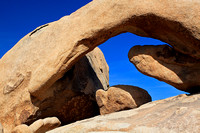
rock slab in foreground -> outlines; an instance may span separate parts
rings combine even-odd
[[[140,72],[144,74],[165,82],[175,87],[180,90],[192,93],[195,93],[200,92],[200,81],[199,83],[200,75],[200,60],[187,55],[181,53],[175,50],[171,47],[167,45],[159,45],[155,46],[149,45],[147,46],[135,46],[131,48],[128,55],[130,62],[132,62]]]
[[[74,132],[78,133],[107,132],[109,131],[116,132],[131,133],[129,132],[138,133],[195,133],[200,133],[200,94],[188,96],[184,94],[177,96],[162,100],[151,102],[143,105],[138,108],[125,111],[118,112],[106,115],[94,117],[95,118],[88,119],[67,125],[53,130],[47,133],[70,133]]]
[[[101,89],[96,92],[96,100],[100,109],[101,116],[102,115],[107,114],[124,110],[131,109],[138,107],[141,105],[152,101],[151,97],[146,90],[144,90],[138,87],[127,85],[118,85],[110,87],[107,91],[101,90]]]

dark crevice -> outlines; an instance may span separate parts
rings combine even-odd
[[[46,24],[44,25],[43,25],[37,28],[32,32],[31,32],[29,36],[31,36],[38,31],[45,27],[49,25],[50,24]]]

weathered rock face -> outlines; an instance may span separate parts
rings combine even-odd
[[[99,48],[95,48],[92,52],[89,53],[78,61],[62,78],[58,80],[50,87],[48,91],[39,94],[43,95],[43,99],[38,99],[35,97],[30,95],[26,88],[13,91],[9,93],[4,93],[4,94],[0,101],[1,102],[0,115],[0,120],[5,127],[6,132],[8,132],[15,126],[24,123],[28,125],[41,118],[51,117],[55,116],[59,118],[62,122],[62,124],[66,124],[78,120],[94,116],[99,114],[98,106],[95,100],[95,94],[96,90],[102,88],[106,90],[109,85],[108,82],[109,78],[108,73],[108,66],[106,62],[103,54]],[[6,97],[8,99],[2,99]]]
[[[140,132],[145,133],[180,133],[178,132],[185,133],[191,132],[196,133],[200,132],[200,94],[188,96],[184,94],[185,95],[181,95],[162,100],[151,102],[143,105],[138,108],[126,111],[122,111],[106,115],[100,116],[70,124],[53,130],[47,133],[70,132],[76,131],[77,133],[100,132],[112,131],[113,132],[131,132],[136,133]]]
[[[0,119],[5,129],[9,128],[5,126],[13,127],[15,125],[8,125],[14,121],[16,125],[20,124],[34,114],[37,116],[41,114],[49,104],[46,103],[52,100],[46,100],[48,96],[52,96],[52,92],[50,88],[57,82],[62,82],[60,80],[73,65],[87,53],[110,38],[121,33],[127,32],[131,32],[138,35],[159,39],[173,46],[178,51],[198,59],[200,58],[200,23],[199,19],[200,15],[200,0],[194,0],[190,1],[182,0],[167,0],[163,1],[151,0],[146,1],[136,0],[95,0],[90,3],[69,16],[66,16],[55,22],[43,25],[27,35],[22,39],[8,52],[0,60],[0,99]],[[62,94],[68,94],[73,93],[69,96],[75,94],[70,91],[66,93],[64,91]],[[41,105],[41,101],[46,101]],[[61,94],[55,97],[63,96]],[[33,99],[33,105],[32,103],[30,99]],[[40,109],[40,113],[36,110]],[[40,108],[42,105],[44,108]]]
[[[198,59],[192,58],[191,56],[185,55],[175,50],[167,45],[160,45],[158,46],[134,46],[129,52],[129,60],[135,65],[138,70],[144,74],[165,82],[175,87],[180,90],[193,93],[196,92],[200,91],[200,81],[199,83],[200,75],[200,60]]]
[[[131,109],[138,107],[141,105],[151,101],[151,97],[148,93],[148,92],[138,87],[126,85],[117,85],[109,88],[108,91],[101,90],[101,89],[96,92],[96,100],[100,109],[101,116],[102,115],[107,114],[124,110]]]

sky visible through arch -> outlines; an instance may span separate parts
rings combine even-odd
[[[91,1],[92,0],[0,0],[0,58],[11,48],[23,37],[27,34],[32,31],[39,26],[50,22],[55,21],[66,15],[70,15],[70,14]],[[110,39],[103,44],[99,46],[103,52],[105,56],[107,62],[110,68],[110,86],[120,84],[137,86],[142,88],[148,91],[154,100],[162,99],[184,93],[165,83],[144,75],[140,73],[128,59],[128,53],[129,49],[135,45],[151,45],[166,44],[161,41],[149,38],[141,37],[135,35],[130,33],[124,33]]]

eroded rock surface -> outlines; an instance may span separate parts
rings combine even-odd
[[[144,74],[165,82],[175,87],[180,90],[192,93],[195,93],[200,91],[200,81],[199,83],[200,75],[200,60],[187,55],[181,53],[175,50],[171,47],[167,45],[163,45],[153,46],[147,45],[149,46],[134,46],[129,52],[128,57],[129,55],[129,60],[135,65],[138,70]]]
[[[94,132],[106,132],[113,131],[111,132],[136,133],[180,133],[196,133],[200,132],[200,94],[188,96],[184,94],[177,96],[162,100],[151,102],[143,105],[138,108],[126,111],[122,111],[110,114],[99,116],[74,123],[58,128],[48,132],[48,133],[71,132],[83,133]]]
[[[146,102],[151,102],[151,97],[148,93],[148,92],[138,87],[126,85],[117,85],[111,87],[106,91],[99,89],[96,93],[96,98],[98,105],[99,106],[101,115],[107,114],[124,110],[131,109],[138,107],[143,104],[148,103]]]

